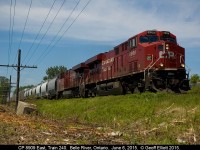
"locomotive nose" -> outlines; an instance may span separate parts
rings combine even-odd
[[[161,61],[162,65],[163,63],[162,67],[164,66],[166,68],[185,68],[184,55],[184,49],[176,44],[171,42],[167,42],[163,43],[163,50],[160,50],[159,53],[159,57],[162,58]]]

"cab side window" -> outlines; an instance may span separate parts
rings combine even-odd
[[[133,39],[131,39],[129,44],[131,49],[132,48],[133,48],[137,46],[137,38],[135,36]]]

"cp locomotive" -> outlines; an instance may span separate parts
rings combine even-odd
[[[87,97],[99,95],[113,95],[149,91],[155,92],[158,91],[172,91],[180,93],[190,90],[189,83],[189,76],[185,68],[185,49],[177,44],[176,36],[168,31],[147,30],[130,38],[124,42],[116,46],[111,50],[104,53],[101,53],[75,66],[63,73],[62,73],[55,78],[37,86],[24,92],[24,96],[36,95],[38,97],[46,97],[50,99],[55,98],[60,98],[64,97],[68,98],[73,97]]]

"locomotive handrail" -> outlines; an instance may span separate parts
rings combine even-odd
[[[148,68],[153,62],[153,54],[150,56],[152,56],[152,60],[148,66],[144,69],[144,82],[145,80],[145,73]]]
[[[152,56],[152,60],[150,64],[149,64],[145,70],[149,68],[148,67],[153,63],[153,54],[150,56]]]
[[[144,81],[145,79],[145,73],[147,69],[148,69],[148,76],[149,74],[149,70],[160,60],[160,56],[151,66],[150,65],[151,63],[148,65],[151,67],[148,68],[148,66],[144,71]]]
[[[160,59],[162,57],[160,57],[154,62],[153,66],[152,64],[151,66],[148,70],[152,68]]]

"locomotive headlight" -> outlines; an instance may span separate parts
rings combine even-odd
[[[169,44],[166,44],[165,47],[167,51],[169,48]]]
[[[160,63],[160,67],[163,67],[165,65],[162,63]]]
[[[185,65],[186,64],[181,64],[181,68],[182,66],[184,69]]]

